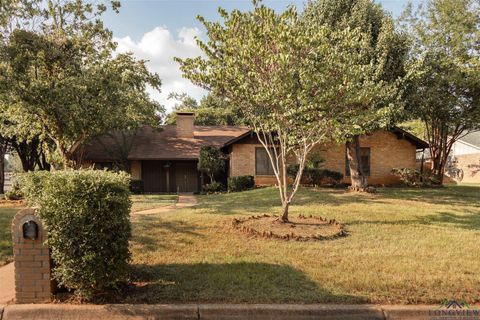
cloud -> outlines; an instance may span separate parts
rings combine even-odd
[[[159,75],[162,81],[161,92],[149,90],[152,98],[165,105],[169,112],[175,103],[175,101],[166,99],[171,91],[179,93],[185,92],[196,99],[200,99],[206,92],[206,91],[194,85],[188,80],[183,78],[178,64],[172,59],[175,57],[185,58],[202,55],[201,51],[195,41],[195,37],[201,37],[201,31],[197,28],[180,28],[175,36],[164,26],[159,26],[148,32],[143,35],[140,41],[136,42],[129,37],[115,38],[118,45],[117,51],[121,53],[128,52],[132,52],[137,59],[143,59],[148,61],[147,66],[151,72],[155,72]]]

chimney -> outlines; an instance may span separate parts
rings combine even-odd
[[[184,138],[193,138],[194,136],[194,113],[192,112],[178,112],[176,113],[177,117],[176,124],[177,137]]]

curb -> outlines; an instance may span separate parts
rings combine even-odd
[[[236,320],[245,319],[258,320],[262,319],[273,320],[311,320],[315,319],[324,320],[426,320],[432,319],[428,312],[436,306],[416,305],[409,306],[353,305],[315,304],[308,305],[286,304],[189,304],[178,305],[162,304],[147,305],[143,304],[87,305],[55,304],[19,304],[15,305],[0,306],[0,320],[18,320],[22,319],[41,320],[84,320],[97,319],[120,320],[150,320],[154,319],[169,320],[174,319],[191,320],[211,320],[215,319]]]
[[[241,319],[258,320],[262,319],[277,320],[312,320],[317,319],[334,320],[385,320],[382,310],[378,306],[370,305],[274,305],[225,305],[218,304],[214,305],[199,305],[199,319],[204,319],[208,320],[213,319],[239,320]]]

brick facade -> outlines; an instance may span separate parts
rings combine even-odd
[[[471,183],[480,183],[480,152],[475,154],[469,154],[459,155],[455,156],[456,161],[455,167],[463,170],[464,174],[462,182]]]
[[[369,184],[380,184],[391,185],[399,183],[398,178],[390,174],[391,168],[402,168],[404,167],[415,168],[416,164],[416,149],[415,145],[405,139],[400,139],[393,133],[386,131],[378,131],[373,134],[361,137],[360,142],[361,147],[370,147],[370,169],[371,173],[369,179]],[[241,143],[231,145],[230,162],[230,176],[251,175],[255,176],[255,181],[257,185],[273,185],[277,182],[274,176],[257,176],[255,173],[255,147],[263,147],[257,142],[251,139]],[[332,144],[317,147],[313,150],[319,152],[321,156],[326,161],[322,164],[324,168],[340,172],[345,175],[346,158],[346,149],[344,144]],[[345,184],[350,182],[350,178],[345,176],[344,180]]]
[[[49,248],[43,244],[47,238],[47,234],[43,226],[34,209],[23,209],[16,214],[12,223],[12,232],[14,259],[15,275],[15,293],[16,303],[42,303],[51,301],[51,278],[50,259]],[[26,239],[23,236],[23,224],[28,221],[34,221],[38,226],[38,237],[36,240]]]

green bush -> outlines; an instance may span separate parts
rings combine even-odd
[[[6,200],[19,200],[23,199],[24,195],[17,181],[15,180],[12,185],[12,187],[9,191],[5,192],[5,196],[4,194]]]
[[[222,183],[214,181],[213,183],[207,184],[203,186],[203,191],[207,193],[213,193],[218,192],[225,191],[225,187]]]
[[[314,185],[331,184],[335,185],[341,182],[343,178],[343,174],[339,172],[326,169],[317,168],[311,167],[305,167],[303,173],[304,182],[307,184]],[[290,178],[295,179],[299,169],[299,164],[292,164],[287,167],[287,174]]]
[[[251,189],[255,186],[254,177],[250,175],[246,175],[242,176],[238,176],[230,177],[228,179],[228,191],[233,192],[242,191],[246,190]]]
[[[410,168],[395,168],[391,170],[392,174],[400,178],[400,179],[405,186],[414,187],[423,187],[427,186],[438,185],[439,181],[438,177],[434,176],[429,172],[424,172],[423,174],[418,170]]]
[[[131,180],[130,183],[130,191],[135,194],[142,194],[144,191],[144,184],[143,180]]]
[[[113,288],[120,283],[126,281],[128,276],[128,264],[130,257],[128,242],[131,236],[131,229],[129,215],[131,205],[129,187],[129,175],[125,173],[117,173],[95,170],[38,172],[25,174],[22,178],[21,185],[29,204],[39,206],[39,212],[48,232],[48,244],[51,250],[54,263],[53,276],[61,285],[71,289],[75,289],[75,293],[84,298],[89,299],[96,292],[109,288]]]

